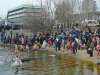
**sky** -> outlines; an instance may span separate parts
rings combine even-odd
[[[8,10],[9,10],[18,6],[22,5],[23,4],[27,4],[25,3],[30,4],[32,3],[32,1],[35,3],[33,4],[38,4],[37,1],[39,0],[4,0],[0,0],[0,17],[2,17],[6,16]]]
[[[96,0],[97,1],[97,5],[99,9],[100,7],[100,0]]]
[[[8,10],[12,8],[16,7],[20,5],[24,4],[28,3],[26,4],[31,4],[33,1],[33,4],[38,4],[38,3],[40,0],[0,0],[0,17],[2,17],[6,16]],[[100,3],[100,0],[96,0],[97,2],[97,7],[100,8],[100,5],[99,7]],[[37,2],[37,1],[38,1],[38,2]]]

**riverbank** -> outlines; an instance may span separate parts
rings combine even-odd
[[[99,62],[96,55],[96,51],[94,51],[93,56],[94,57],[90,57],[89,54],[88,55],[86,50],[79,50],[77,54],[76,53],[75,57],[81,60],[87,61],[91,62],[95,64],[99,63]]]
[[[80,60],[92,62],[92,63],[97,64],[98,62],[97,56],[96,55],[96,51],[94,51],[93,56],[94,57],[90,57],[89,54],[87,54],[86,50],[77,50],[79,51],[75,54],[73,54],[65,50],[63,50],[56,52],[57,51],[53,48],[49,48],[45,49],[49,51],[50,52],[51,52],[55,54],[60,54],[58,53],[63,54],[67,54],[72,56]],[[21,57],[21,58],[25,59],[28,58],[26,59],[30,58],[27,53],[27,51],[24,52],[24,51],[20,53]],[[9,51],[9,47],[6,47],[4,48],[0,46],[0,49],[4,49],[7,50],[8,49]],[[41,51],[43,50],[44,51],[42,48]],[[37,49],[37,51],[38,51],[38,50]],[[30,53],[31,53],[31,52],[30,51]],[[31,58],[32,58],[32,57],[31,56]]]
[[[100,63],[98,59],[97,60],[97,55],[95,50],[93,53],[93,57],[90,57],[90,55],[86,53],[88,52],[85,50],[77,50],[79,51],[75,54],[73,54],[65,50],[60,50],[62,51],[58,51],[57,53],[66,54],[73,56],[78,59],[80,60],[92,62],[92,63],[96,64]],[[53,49],[49,49],[49,51],[54,51],[55,53],[55,50]]]

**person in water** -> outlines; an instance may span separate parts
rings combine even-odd
[[[17,56],[16,56],[14,64],[13,62],[13,66],[17,67],[16,68],[15,73],[16,75],[19,71],[19,67],[23,66],[22,65],[22,63],[21,59]]]

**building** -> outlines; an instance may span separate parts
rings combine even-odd
[[[77,14],[73,14],[74,18],[73,16],[74,22],[78,22],[79,21],[80,22],[84,20],[95,20],[100,21],[100,11],[95,11],[93,15],[91,11],[91,13],[88,13],[88,19],[85,17],[83,13]]]
[[[86,19],[94,19],[94,16],[97,9],[96,1],[94,0],[83,0],[82,3],[82,13]]]
[[[35,19],[40,19],[43,14],[42,13],[42,8],[38,6],[28,5],[22,5],[13,9],[9,10],[7,16],[8,22],[14,23],[18,25],[21,25],[25,27],[25,26],[27,22],[30,23],[32,22],[33,25],[34,24],[33,21],[33,17],[35,21]],[[41,16],[41,14],[42,14],[42,15]],[[29,19],[29,22],[28,21]],[[28,25],[28,27],[29,27],[29,26]],[[30,21],[31,21],[31,22],[30,22]]]
[[[94,0],[83,0],[82,3],[82,12],[84,12],[84,13],[96,11],[97,5],[96,6],[96,1]]]
[[[47,10],[46,10],[45,6],[40,7],[42,6],[34,6],[30,4],[26,4],[28,5],[25,4],[23,5],[22,5],[16,8],[9,10],[7,16],[8,22],[13,23],[17,25],[19,25],[23,27],[25,29],[32,29],[34,31],[39,31],[39,30],[43,31],[45,27],[45,29],[49,26],[46,26],[50,24],[48,24],[50,19],[50,15],[49,15]]]

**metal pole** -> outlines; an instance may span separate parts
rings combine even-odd
[[[41,22],[40,20],[41,24],[40,29],[41,31],[43,22],[42,20],[44,19],[42,19],[43,13],[42,15],[43,11],[42,2],[42,0],[40,0],[40,4],[41,10],[41,20],[40,18]]]
[[[11,23],[11,29],[10,34],[11,38],[10,43],[10,50],[12,50],[12,32],[13,28]]]

